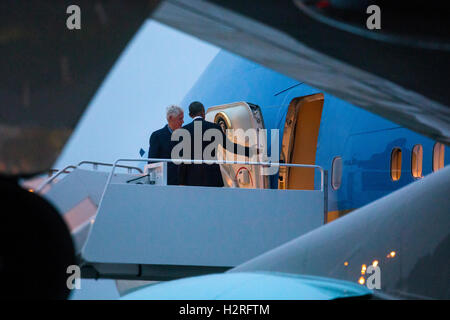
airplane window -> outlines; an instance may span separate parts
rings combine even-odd
[[[333,159],[332,166],[332,181],[331,179],[332,188],[335,190],[339,189],[341,185],[342,179],[342,171],[343,167],[342,162],[342,158],[340,157],[336,157]]]
[[[445,149],[443,144],[441,143],[437,143],[434,145],[433,152],[433,172],[443,168],[444,166]]]
[[[414,178],[421,178],[422,176],[422,169],[423,153],[423,149],[422,145],[418,144],[419,145],[415,145],[412,151],[411,164],[411,171]]]
[[[393,181],[395,181],[399,180],[401,175],[402,157],[402,153],[400,148],[394,148],[391,154],[391,164],[390,169],[391,167],[391,177]]]

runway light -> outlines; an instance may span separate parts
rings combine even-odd
[[[361,270],[361,274],[364,275],[367,269],[367,266],[364,264],[363,263]]]
[[[365,281],[364,277],[361,276],[358,281],[358,282],[360,285],[364,285]]]
[[[392,251],[388,254],[387,258],[394,258],[396,256],[396,252],[394,251]]]
[[[379,261],[377,260],[375,260],[372,262],[372,266],[377,267],[379,263]]]

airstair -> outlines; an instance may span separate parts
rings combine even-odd
[[[108,176],[108,171],[99,171],[99,167],[112,167],[113,164],[91,161],[83,161],[75,165],[70,165],[58,171],[43,182],[33,191],[42,195],[56,207],[63,217],[68,226],[73,238],[76,252],[80,253],[96,215],[97,211]],[[138,167],[118,165],[118,168],[126,169],[126,173],[116,173],[114,176],[114,181],[126,181],[137,176],[133,172],[140,174],[144,172]],[[93,166],[89,169],[87,166]]]
[[[52,185],[44,194],[73,224],[71,229],[82,269],[82,276],[86,278],[104,278],[160,281],[211,273],[223,272],[316,228],[324,224],[327,210],[327,171],[319,166],[313,165],[255,162],[221,161],[220,164],[237,164],[286,167],[307,167],[320,172],[320,187],[316,190],[291,190],[176,186],[166,185],[166,166],[170,159],[119,159],[112,164],[110,173],[79,168],[87,161],[74,167],[72,172],[56,183],[52,183],[65,168],[41,185],[39,192]],[[144,173],[139,168],[118,164],[125,162],[140,162],[154,161]],[[215,163],[218,161],[194,160],[194,163]],[[116,173],[119,167],[127,168],[128,173]],[[131,170],[138,170],[136,175]]]

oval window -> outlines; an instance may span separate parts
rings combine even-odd
[[[436,143],[433,148],[433,172],[443,168],[444,166],[445,148],[443,144],[441,143]]]
[[[411,172],[413,177],[416,178],[421,178],[422,176],[422,169],[423,153],[423,149],[422,145],[418,144],[413,147],[411,158]]]
[[[342,172],[343,168],[342,159],[341,157],[336,157],[333,159],[332,166],[332,177],[331,181],[332,187],[335,190],[339,189],[341,185],[342,179]]]
[[[391,163],[390,167],[391,177],[393,181],[397,181],[399,180],[401,175],[402,157],[402,152],[400,148],[394,148],[391,154]]]

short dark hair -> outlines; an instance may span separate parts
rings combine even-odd
[[[193,117],[200,115],[205,111],[204,107],[202,103],[197,101],[193,101],[189,106],[189,114],[192,118]]]

